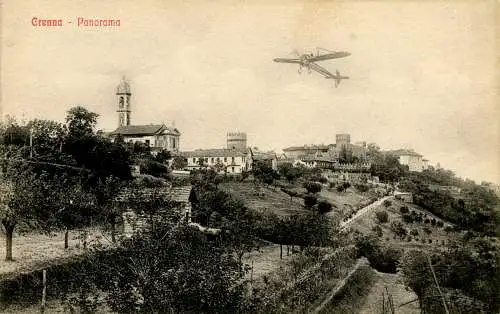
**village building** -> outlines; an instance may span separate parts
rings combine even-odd
[[[235,149],[196,149],[198,150],[182,152],[181,155],[186,159],[187,163],[186,169],[191,171],[192,170],[211,168],[215,169],[218,173],[233,174],[240,174],[251,169],[251,161],[252,163],[251,154],[247,151],[242,151]]]
[[[420,172],[424,170],[424,168],[423,155],[419,154],[412,150],[404,149],[398,149],[400,150],[389,151],[388,154],[392,155],[398,158],[400,164],[403,165],[408,166],[410,172],[411,171]]]
[[[127,143],[141,143],[150,147],[153,153],[162,150],[167,150],[174,153],[178,153],[180,145],[180,134],[179,130],[172,126],[168,126],[164,124],[158,124],[136,125],[131,124],[131,96],[132,96],[130,84],[123,77],[116,89],[118,121],[118,125],[117,129],[108,134],[114,140],[120,139]]]

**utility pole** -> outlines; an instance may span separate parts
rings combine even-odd
[[[30,127],[30,159],[34,158],[33,157],[33,127]]]
[[[440,288],[438,281],[431,263],[430,257],[427,254],[427,258],[434,280],[434,281],[437,287],[439,293],[442,299],[443,305],[446,313],[449,314],[449,312],[448,307],[447,307],[445,298]]]

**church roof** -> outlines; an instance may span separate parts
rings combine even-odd
[[[130,125],[118,127],[115,131],[111,132],[111,135],[122,135],[127,136],[138,135],[142,136],[153,135],[161,133],[165,133],[169,134],[180,135],[180,132],[175,128],[168,127],[163,124],[155,125],[152,124],[148,125]]]

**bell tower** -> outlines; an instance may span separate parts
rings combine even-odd
[[[118,112],[118,127],[126,126],[130,125],[131,119],[131,113],[130,102],[131,94],[130,85],[127,81],[125,77],[122,77],[122,79],[116,90],[118,105],[117,114]]]

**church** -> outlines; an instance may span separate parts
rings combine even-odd
[[[124,142],[133,143],[139,142],[147,145],[151,148],[152,152],[157,152],[164,149],[174,153],[179,153],[180,137],[180,132],[174,127],[170,127],[164,124],[158,124],[136,125],[131,124],[131,97],[132,95],[130,85],[123,77],[120,83],[117,87],[116,91],[118,122],[118,128],[109,134],[114,139],[119,137],[123,138]]]

